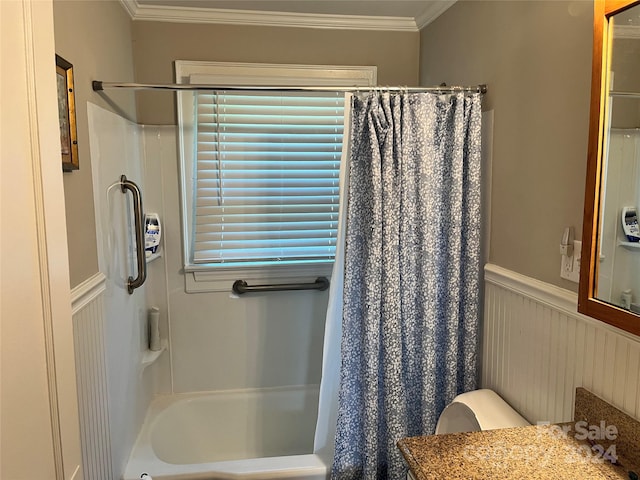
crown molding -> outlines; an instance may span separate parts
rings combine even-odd
[[[458,0],[442,0],[428,3],[427,8],[420,15],[415,18],[415,22],[418,29],[421,30],[432,22],[453,5]]]
[[[135,17],[136,11],[139,6],[137,2],[137,0],[120,0],[120,3],[129,16],[132,20],[136,18]]]
[[[431,2],[426,10],[416,19],[409,17],[315,14],[224,9],[216,9],[188,7],[140,5],[136,0],[119,0],[133,21],[161,21],[165,22],[267,26],[331,29],[342,29],[396,31],[416,32],[430,23],[452,5],[457,0],[447,0]]]

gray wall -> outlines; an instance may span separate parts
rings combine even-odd
[[[390,32],[351,30],[333,30],[274,27],[182,24],[176,23],[137,21],[133,23],[133,34],[136,81],[147,83],[170,83],[174,81],[173,60],[206,60],[211,61],[337,65],[376,65],[378,69],[378,84],[383,85],[417,85],[419,65],[419,34],[415,32]],[[173,96],[161,92],[138,93],[138,115],[142,124],[176,124]]]
[[[75,89],[79,160],[80,170],[64,174],[64,183],[71,287],[75,287],[98,271],[95,219],[88,131],[87,102],[91,102],[135,121],[135,98],[131,92],[111,92],[108,97],[94,92],[91,88],[91,81],[95,79],[110,81],[134,81],[131,42],[131,20],[118,1],[84,1],[54,0],[55,49],[57,54],[73,64],[75,79]]]
[[[574,226],[578,239],[581,233],[587,153],[593,18],[592,2],[580,1],[459,1],[440,17],[421,31],[421,85],[488,83],[489,91],[484,100],[484,109],[495,111],[493,156],[491,240],[489,262],[531,277],[577,291],[577,285],[560,278],[559,245],[564,226]]]

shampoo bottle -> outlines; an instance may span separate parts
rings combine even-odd
[[[633,298],[631,289],[627,289],[622,292],[621,297],[621,304],[622,308],[629,310],[631,309],[632,302]]]
[[[148,330],[149,350],[154,351],[159,351],[162,347],[160,338],[159,323],[159,317],[160,315],[158,307],[150,307],[148,314]]]

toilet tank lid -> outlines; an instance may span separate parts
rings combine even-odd
[[[479,425],[482,430],[486,430],[524,426],[531,425],[522,416],[511,407],[496,393],[489,389],[481,389],[461,394],[455,397],[452,403],[460,403],[466,405],[474,414]]]

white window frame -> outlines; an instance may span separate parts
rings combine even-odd
[[[375,86],[377,82],[377,67],[371,66],[297,65],[190,61],[176,60],[175,64],[176,82],[230,86],[254,85],[259,86],[341,86],[368,87]],[[190,141],[192,136],[184,133],[183,128],[178,128],[181,193],[182,245],[186,292],[191,293],[218,291],[229,291],[234,280],[241,279],[250,283],[281,283],[314,281],[317,276],[331,276],[332,263],[308,265],[237,266],[231,267],[203,265],[196,265],[190,262],[188,246],[192,239],[191,223],[193,192],[193,162],[184,159],[192,159],[194,154],[194,142]],[[193,91],[178,91],[177,96],[178,115],[186,129],[193,118]]]

